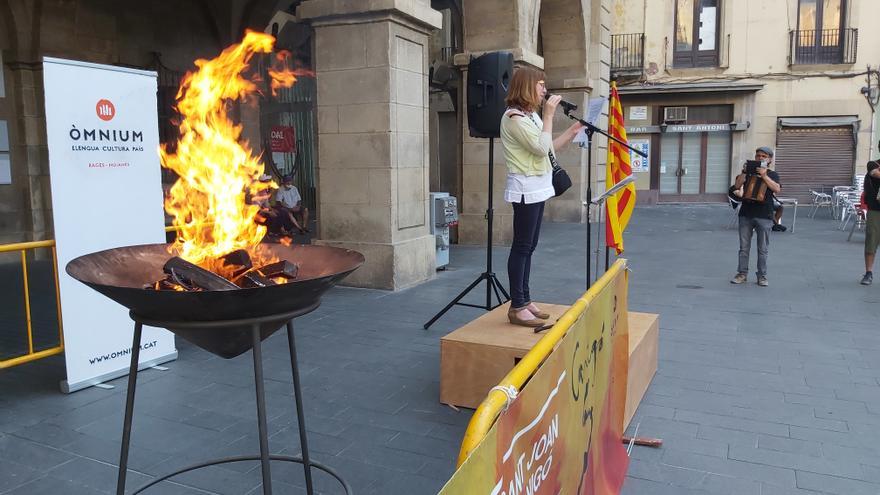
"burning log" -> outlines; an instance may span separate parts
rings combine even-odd
[[[298,265],[285,260],[265,265],[258,269],[261,275],[267,278],[283,277],[289,279],[293,279],[297,277],[298,271]]]
[[[253,264],[250,255],[243,249],[238,249],[227,254],[221,257],[221,260],[225,269],[229,270],[230,274],[230,279],[235,279],[249,270],[253,267]]]
[[[171,277],[172,281],[187,290],[192,290],[186,286],[201,288],[205,290],[232,290],[240,288],[226,279],[210,271],[204,269],[179,257],[172,257],[167,261],[163,267],[163,271]]]
[[[276,285],[276,282],[264,276],[255,270],[246,273],[239,278],[236,282],[241,288],[255,288]]]
[[[172,257],[163,265],[163,270],[166,274],[165,278],[144,286],[145,289],[161,291],[172,290],[176,291],[231,290],[242,288],[257,288],[284,284],[298,276],[298,265],[285,260],[270,263],[260,266],[254,266],[254,258],[244,249],[231,252],[219,258],[212,266],[217,266],[218,273],[203,268],[180,257]]]

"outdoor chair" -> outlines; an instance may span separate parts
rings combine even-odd
[[[833,216],[835,219],[842,220],[844,213],[844,194],[855,191],[855,186],[834,186],[832,189],[832,204]]]
[[[859,192],[863,191],[865,176],[860,174],[854,176],[853,185],[854,189]]]
[[[814,218],[816,214],[821,207],[827,207],[830,213],[833,215],[832,207],[833,205],[832,196],[826,193],[818,192],[814,190],[810,190],[812,206],[813,208],[810,215],[810,218]]]
[[[866,225],[867,215],[867,205],[864,200],[864,193],[861,194],[859,203],[856,207],[855,218],[847,239],[848,243],[850,241],[856,229],[860,230],[864,229]]]
[[[839,230],[845,230],[850,220],[856,217],[858,213],[860,203],[862,202],[862,193],[851,192],[843,195],[843,207],[844,209]]]
[[[733,214],[727,226],[727,229],[731,229],[737,224],[739,213],[742,203],[741,201],[736,200],[728,194],[728,200],[729,204],[733,210]]]

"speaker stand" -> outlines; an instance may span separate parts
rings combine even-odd
[[[493,201],[494,181],[494,137],[489,137],[488,205],[486,212],[487,223],[486,270],[478,276],[475,280],[423,326],[426,330],[449,310],[456,305],[478,308],[490,311],[511,299],[493,271],[492,258],[493,218],[494,216]],[[483,281],[486,281],[486,294],[485,305],[480,305],[460,302],[466,295]],[[492,297],[493,291],[498,301],[498,305],[493,305]],[[501,298],[502,293],[505,299]]]

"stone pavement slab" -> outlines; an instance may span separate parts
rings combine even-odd
[[[665,439],[662,449],[634,447],[624,495],[757,495],[880,494],[880,335],[876,321],[880,312],[880,287],[858,286],[862,265],[860,233],[850,242],[825,215],[810,220],[803,209],[797,231],[771,235],[768,288],[757,287],[752,273],[746,285],[729,284],[736,267],[737,233],[726,229],[732,210],[718,205],[637,207],[626,237],[626,256],[630,261],[630,310],[660,313],[660,368],[632,423],[630,433]],[[455,456],[471,412],[439,405],[439,338],[483,313],[478,309],[455,307],[426,332],[421,326],[484,269],[485,249],[455,245],[450,266],[429,283],[396,293],[339,287],[327,294],[320,309],[295,321],[309,439],[315,458],[337,469],[360,494],[435,494],[454,470]],[[112,391],[93,388],[63,396],[57,389],[64,374],[62,355],[0,372],[0,494],[113,494],[126,379],[114,379]],[[145,370],[139,376],[129,478],[130,488],[180,466],[213,457],[258,452],[250,354],[224,361],[178,339],[179,359],[166,365],[169,371]],[[547,223],[533,262],[532,291],[537,299],[556,304],[570,304],[585,290],[585,226]],[[285,334],[279,331],[264,346],[270,441],[273,451],[295,456],[299,444]],[[161,494],[261,494],[258,463],[227,464],[179,477],[147,492]],[[306,493],[299,465],[274,463],[276,493]],[[17,310],[3,309],[11,317],[0,324],[0,357],[20,342]],[[50,340],[54,297],[38,292],[41,335]],[[495,272],[506,285],[506,248],[494,248]],[[342,493],[327,475],[317,474],[316,485],[322,493]],[[485,292],[476,290],[470,301],[478,304]],[[15,291],[10,283],[0,293]]]

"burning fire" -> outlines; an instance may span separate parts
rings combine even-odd
[[[183,79],[177,98],[182,121],[179,125],[180,136],[175,153],[168,153],[164,146],[160,150],[162,166],[172,170],[179,176],[165,200],[165,208],[174,218],[173,224],[178,230],[177,239],[171,250],[183,259],[224,276],[220,257],[241,248],[250,252],[255,259],[259,257],[257,247],[266,233],[266,227],[254,222],[260,206],[248,203],[250,199],[267,186],[258,180],[265,170],[246,142],[240,142],[242,126],[233,123],[227,115],[232,101],[245,101],[259,91],[258,77],[245,75],[255,54],[272,52],[275,38],[263,33],[248,31],[241,43],[228,47],[214,60],[196,60],[197,71],[189,73]],[[281,66],[284,56],[279,56],[268,72],[273,93],[279,88],[291,86],[296,80],[296,72]]]

